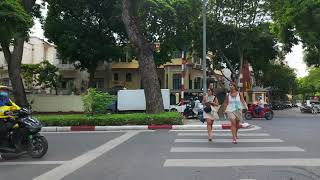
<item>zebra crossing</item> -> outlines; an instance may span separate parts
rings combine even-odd
[[[252,166],[320,166],[320,158],[297,158],[297,154],[302,157],[306,150],[301,147],[289,145],[282,139],[271,137],[270,133],[258,132],[253,133],[249,132],[239,132],[237,137],[240,137],[237,144],[232,144],[231,133],[227,132],[221,132],[215,131],[213,135],[213,141],[208,143],[206,131],[188,132],[179,131],[170,150],[170,157],[166,159],[163,165],[165,167],[223,167]],[[274,158],[272,153],[285,153],[286,157],[282,158]],[[262,158],[264,154],[268,154],[268,158]],[[246,154],[245,158],[240,158],[242,154]],[[290,153],[295,153],[295,156],[290,157]],[[254,155],[250,157],[250,153],[254,153]],[[219,158],[219,154],[221,154],[223,158]],[[229,155],[231,155],[227,158],[224,158]],[[201,158],[194,158],[198,156]],[[229,158],[231,157],[238,157],[236,158]]]

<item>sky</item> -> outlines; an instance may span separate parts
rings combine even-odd
[[[297,74],[298,77],[303,77],[308,75],[307,65],[304,63],[303,58],[303,50],[301,42],[300,44],[295,46],[292,48],[292,52],[286,55],[285,61],[287,61],[289,66],[294,69]]]
[[[303,61],[303,51],[302,44],[301,44],[294,46],[291,53],[287,54],[285,60],[291,68],[295,69],[295,71],[298,77],[303,77],[308,75],[308,72],[306,64]],[[32,29],[31,30],[31,34],[32,36],[36,36],[41,38],[45,38],[43,32],[44,34],[43,28],[42,30],[41,23],[37,20],[35,20],[35,23]],[[46,15],[46,11],[42,13]]]

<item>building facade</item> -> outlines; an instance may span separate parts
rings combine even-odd
[[[30,37],[29,41],[25,43],[22,64],[37,64],[44,60],[48,61],[59,69],[59,73],[62,77],[58,90],[58,94],[80,94],[86,91],[88,84],[89,74],[84,71],[77,70],[71,62],[59,59],[55,45],[49,43],[42,39],[35,37]],[[95,88],[102,90],[106,90],[114,88],[139,89],[143,88],[143,85],[139,71],[139,65],[138,61],[127,58],[114,61],[111,63],[101,62],[95,72],[94,81]],[[171,93],[175,95],[181,91],[181,57],[178,55],[182,53],[177,52],[175,57],[171,61],[164,64],[157,68],[158,77],[161,88],[170,89]],[[203,74],[201,66],[201,58],[189,57],[186,62],[185,75],[185,93],[194,95],[200,93],[202,88],[202,78]],[[2,52],[0,50],[0,80],[2,84],[10,86],[10,83],[8,75],[8,67]],[[211,84],[214,88],[219,88],[217,76],[213,77],[209,75],[208,82],[208,88]],[[42,93],[55,94],[55,92],[47,89],[45,91],[35,88],[34,91]]]

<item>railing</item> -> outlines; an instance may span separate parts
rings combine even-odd
[[[75,68],[73,64],[57,64],[57,67],[61,70],[74,70]]]

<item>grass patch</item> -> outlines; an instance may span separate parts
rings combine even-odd
[[[109,114],[95,115],[93,116],[80,114],[64,115],[37,115],[33,116],[39,120],[46,126],[85,126],[83,125],[92,126],[110,126],[133,125],[153,125],[151,124],[158,125],[182,125],[182,120],[178,112],[166,112],[165,113],[157,114],[134,113],[130,114]]]

